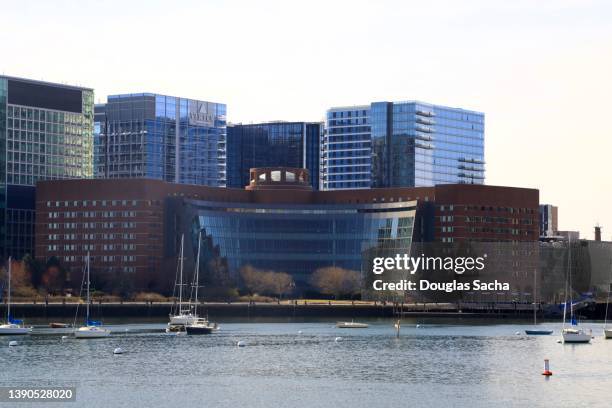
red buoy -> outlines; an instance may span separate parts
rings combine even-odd
[[[544,361],[544,370],[542,374],[542,375],[546,376],[550,376],[553,374],[551,370],[550,372],[549,365],[549,361],[550,360],[546,359]]]

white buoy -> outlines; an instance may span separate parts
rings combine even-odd
[[[561,340],[557,340],[557,343],[562,343],[562,341]]]
[[[520,332],[518,331],[514,334],[519,335],[520,335]]]
[[[69,337],[65,335],[61,336],[62,341],[63,340],[65,340]]]
[[[301,335],[303,333],[302,330],[299,330],[298,333],[299,334]]]
[[[335,340],[335,342],[339,342],[342,341],[342,337],[336,337]]]
[[[119,347],[114,349],[113,354],[123,354],[124,352],[125,351],[121,348]]]
[[[417,323],[416,328],[420,328],[421,326],[422,325],[418,324]]]
[[[18,342],[13,340],[14,341],[11,341],[8,343],[9,347],[18,346]]]
[[[240,340],[240,341],[237,342],[237,346],[240,347],[244,347],[246,346],[246,342]]]

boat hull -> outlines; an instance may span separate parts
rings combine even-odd
[[[51,328],[69,328],[70,326],[69,324],[65,323],[61,323],[53,322],[55,323],[50,323],[49,326]]]
[[[0,335],[25,335],[30,334],[32,330],[31,328],[18,326],[16,325],[9,324],[7,325],[0,325]]]
[[[364,323],[344,322],[338,322],[336,325],[337,328],[356,329],[363,328],[367,328],[370,326],[369,325]]]
[[[564,344],[565,343],[589,343],[591,340],[591,334],[580,331],[581,332],[563,332],[562,334]]]
[[[187,326],[185,329],[187,334],[190,335],[203,335],[210,334],[213,332],[213,328],[208,326]]]
[[[75,338],[81,339],[104,338],[109,337],[111,333],[110,330],[98,327],[82,327],[75,331],[74,334]]]
[[[551,335],[553,332],[553,330],[525,330],[525,333],[528,335]]]

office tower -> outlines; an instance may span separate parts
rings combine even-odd
[[[1,256],[19,258],[28,253],[32,254],[34,249],[35,195],[35,186],[38,180],[91,178],[93,171],[93,89],[84,88],[11,77],[0,76],[0,248]]]
[[[129,178],[144,177],[184,184],[193,184],[213,186],[226,186],[226,105],[217,103],[146,93],[109,96],[105,105],[96,105],[95,140],[95,178]]]
[[[280,167],[307,168],[311,176],[311,184],[314,190],[319,190],[319,173],[320,141],[323,124],[316,122],[267,122],[269,123],[246,124],[234,124],[228,126],[227,145],[227,187],[242,188],[249,184],[249,172],[250,168],[269,167]]]
[[[321,171],[322,189],[328,190],[379,187],[416,187],[455,183],[484,184],[484,113],[417,102],[376,102],[368,105],[332,108],[327,111],[325,136],[323,138]]]
[[[540,234],[540,237],[552,237],[557,235],[558,229],[558,207],[548,204],[540,204],[539,207]]]

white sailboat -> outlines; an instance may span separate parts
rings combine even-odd
[[[610,293],[612,289],[612,261],[611,259],[611,263],[610,278],[608,284],[608,291],[606,303],[605,315],[603,331],[604,331],[604,338],[607,339],[612,339],[612,328],[608,328],[607,326],[608,312],[610,297]]]
[[[192,292],[194,303],[194,316],[196,316],[195,322],[185,325],[186,333],[190,335],[196,335],[209,334],[219,329],[218,324],[209,322],[208,318],[199,318],[197,312],[198,299],[199,279],[200,250],[201,248],[201,231],[198,236],[198,248],[196,260],[196,267],[192,285]]]
[[[0,325],[0,335],[25,335],[31,333],[32,329],[24,326],[23,321],[19,320],[13,319],[11,315],[11,268],[12,260],[9,256],[8,265],[8,274],[7,315],[7,319],[6,323]]]
[[[173,313],[170,313],[168,326],[165,332],[170,333],[185,332],[185,326],[196,323],[198,316],[192,312],[191,307],[184,307],[183,302],[183,272],[184,250],[184,235],[182,235],[181,240],[179,264],[179,270],[178,283],[175,282],[175,287],[179,286],[179,299],[176,311],[173,310]]]
[[[537,269],[534,270],[533,301],[533,310],[534,328],[525,330],[526,335],[549,335],[553,333],[553,331],[545,328],[538,328],[537,323],[537,305],[536,301],[537,285]]]
[[[571,239],[568,239],[568,266],[567,271],[565,301],[563,311],[563,326],[562,333],[563,343],[590,343],[593,333],[587,332],[583,329],[578,327],[577,321],[574,312],[573,304],[570,295],[570,313],[571,327],[565,327],[566,319],[566,312],[568,301],[568,292],[572,292],[571,265]]]
[[[100,338],[104,338],[110,336],[111,330],[101,327],[100,322],[90,320],[90,258],[88,252],[86,262],[87,295],[86,306],[86,315],[85,326],[79,327],[74,333],[75,338],[81,339]]]

